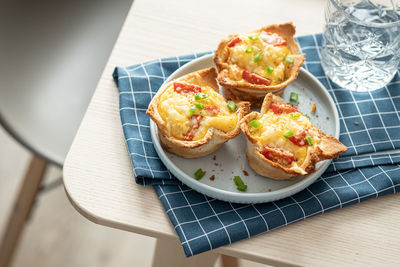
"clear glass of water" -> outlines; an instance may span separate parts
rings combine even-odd
[[[322,66],[327,76],[341,87],[356,91],[371,91],[385,86],[393,78],[397,71],[400,59],[400,0],[327,0],[327,4],[325,10],[325,18],[326,22],[324,30],[323,41],[323,46],[321,54],[321,60]]]

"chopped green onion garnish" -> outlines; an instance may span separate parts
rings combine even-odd
[[[249,46],[251,47],[249,47],[244,51],[247,53],[252,53],[253,51],[253,47]]]
[[[296,118],[294,117],[299,117],[300,115],[300,114],[296,112],[292,112],[291,114],[290,112],[290,116]]]
[[[258,40],[259,39],[259,35],[252,35],[248,37],[250,38],[249,39],[253,41]]]
[[[191,107],[189,110],[189,115],[193,115],[196,111],[196,108],[195,107]]]
[[[269,74],[271,74],[274,70],[275,69],[271,66],[266,66],[268,67],[264,70]]]
[[[289,100],[291,101],[289,102],[297,103],[298,101],[298,94],[294,92],[291,92]]]
[[[332,134],[328,134],[328,136],[332,136]]]
[[[194,104],[196,108],[200,109],[204,109],[204,104],[203,103],[195,102]]]
[[[307,141],[308,145],[313,145],[314,143],[314,142],[311,136],[306,136],[305,139]]]
[[[289,138],[293,136],[294,134],[294,132],[290,130],[291,131],[289,131],[282,135],[286,138]]]
[[[289,63],[293,63],[294,61],[295,60],[291,57],[287,56],[285,57],[285,61]]]
[[[240,176],[234,176],[234,179],[233,179],[236,186],[237,186],[237,190],[242,191],[246,191],[247,187],[247,184],[246,186]]]
[[[196,101],[197,100],[201,100],[209,97],[209,95],[202,93],[195,93],[194,97]]]
[[[234,179],[233,179],[236,186],[240,186],[245,184],[244,183],[240,176],[234,176]]]
[[[310,116],[308,115],[303,115],[306,117],[310,120],[311,120]]]
[[[259,52],[255,55],[254,56],[254,62],[258,62],[262,57],[262,52],[261,51]]]
[[[248,124],[254,128],[258,128],[262,125],[260,121],[256,120],[253,120],[248,123]]]
[[[227,104],[228,109],[232,112],[235,112],[236,110],[236,106],[235,102],[231,101],[228,101]]]
[[[205,174],[207,172],[203,171],[200,167],[194,174],[196,180],[200,180]]]
[[[243,185],[241,186],[237,186],[237,190],[242,191],[243,192],[247,190],[247,185]]]

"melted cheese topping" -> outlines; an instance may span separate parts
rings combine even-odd
[[[202,93],[209,95],[207,98],[199,100],[194,100],[194,93],[176,93],[173,88],[173,83],[171,83],[160,97],[158,104],[158,111],[165,123],[170,135],[183,141],[186,133],[187,134],[191,128],[191,122],[192,124],[190,109],[195,107],[194,104],[195,102],[203,104],[205,108],[203,109],[196,108],[194,115],[198,115],[203,116],[199,127],[195,132],[193,139],[193,141],[198,140],[204,137],[210,127],[213,127],[224,132],[229,132],[235,129],[238,119],[237,112],[232,112],[228,109],[226,101],[223,96],[214,91],[211,87],[204,86],[200,89]],[[220,108],[217,116],[211,116],[206,110],[206,106],[216,106]]]
[[[230,78],[237,80],[242,80],[242,72],[244,69],[250,72],[255,73],[271,80],[271,85],[275,85],[281,83],[286,79],[285,72],[285,57],[292,53],[286,45],[282,46],[275,46],[269,43],[274,43],[274,40],[279,39],[283,40],[284,39],[275,34],[268,34],[263,32],[261,33],[252,33],[240,35],[238,36],[242,41],[230,48],[230,53],[227,62],[230,65],[228,71]],[[255,60],[255,56],[261,52],[262,56],[259,60]],[[265,69],[269,66],[274,70],[270,73]]]
[[[275,114],[270,110],[258,119],[262,124],[259,128],[255,129],[250,126],[251,136],[257,140],[263,147],[267,145],[273,148],[276,148],[293,153],[295,158],[292,167],[301,166],[307,155],[308,145],[304,146],[299,146],[295,144],[287,138],[284,137],[284,134],[292,131],[294,135],[304,132],[304,130],[308,129],[307,135],[311,136],[315,144],[320,143],[320,138],[319,129],[313,125],[308,118],[300,113],[298,117],[293,117],[289,113]]]

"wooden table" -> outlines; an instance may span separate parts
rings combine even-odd
[[[179,254],[172,252],[179,246],[177,236],[160,202],[152,188],[139,186],[134,182],[132,168],[125,145],[119,116],[118,101],[118,92],[111,75],[115,65],[125,66],[160,57],[172,56],[215,49],[220,39],[231,33],[246,31],[268,24],[293,21],[297,28],[297,35],[321,32],[323,23],[323,7],[325,1],[319,0],[297,1],[293,0],[267,1],[248,0],[244,1],[218,1],[214,0],[190,1],[170,0],[166,1],[148,0],[135,0],[118,39],[67,157],[64,167],[64,183],[67,194],[75,208],[84,216],[96,223],[158,238],[158,250],[164,245],[164,252],[172,254],[175,261],[183,262],[183,249],[179,248]],[[294,224],[193,257],[190,263],[206,259],[210,260],[218,254],[228,255],[272,265],[366,265],[399,264],[400,246],[400,195],[391,195],[314,217]],[[168,260],[159,255],[154,264],[167,266]],[[169,250],[165,250],[165,244],[170,244]]]

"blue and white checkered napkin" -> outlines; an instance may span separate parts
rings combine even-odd
[[[326,77],[321,67],[319,51],[321,44],[321,34],[305,36],[297,38],[302,50],[307,56],[304,67],[323,83],[335,101],[339,111],[341,131],[339,140],[349,147],[348,151],[332,162],[327,171],[311,186],[297,194],[282,200],[264,204],[246,205],[229,203],[210,198],[183,185],[167,170],[158,157],[151,140],[149,124],[149,118],[145,113],[150,101],[166,78],[179,67],[205,53],[169,58],[159,59],[128,67],[117,67],[113,75],[120,92],[120,113],[123,129],[135,174],[136,183],[144,185],[153,185],[180,239],[186,255],[190,256],[249,237],[322,213],[376,197],[400,191],[400,153],[390,153],[386,151],[400,148],[400,79],[399,74],[384,88],[368,93],[358,93],[340,88]]]

